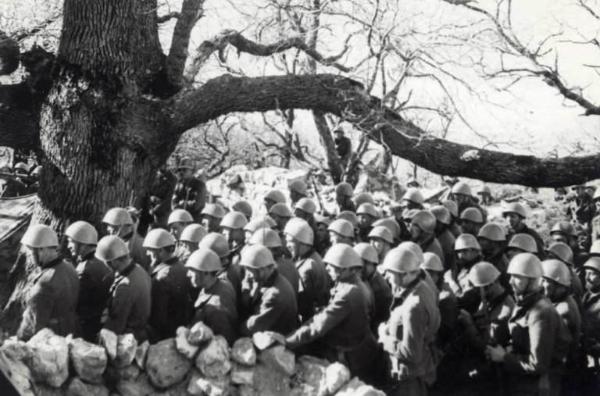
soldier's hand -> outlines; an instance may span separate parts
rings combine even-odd
[[[494,362],[503,362],[505,357],[506,353],[505,349],[501,346],[497,346],[495,347],[487,345],[485,353],[487,358]]]

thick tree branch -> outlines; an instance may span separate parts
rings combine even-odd
[[[160,16],[157,17],[157,23],[160,24],[170,21],[171,19],[175,19],[179,18],[181,14],[178,12],[170,12],[170,13]]]
[[[381,138],[394,154],[438,174],[453,176],[461,176],[500,183],[509,183],[540,187],[544,186],[551,187],[565,186],[600,178],[599,155],[579,157],[545,158],[480,149],[473,146],[459,144],[430,136],[420,128],[391,110],[382,106],[378,98],[368,95],[361,84],[351,79],[327,74],[314,75],[295,75],[249,78],[239,78],[226,75],[210,80],[200,88],[180,93],[171,100],[170,109],[173,133],[179,134],[190,128],[231,112],[262,112],[277,109],[305,109],[326,112],[345,118],[364,131],[376,142]]]

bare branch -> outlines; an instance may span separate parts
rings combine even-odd
[[[179,18],[181,14],[178,12],[171,12],[164,15],[160,16],[157,17],[157,23],[160,24],[170,21],[172,19],[177,19]]]

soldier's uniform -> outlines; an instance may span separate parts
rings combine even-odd
[[[285,278],[286,278],[292,287],[296,296],[298,295],[298,291],[300,279],[299,273],[291,259],[283,255],[281,255],[275,259],[277,268],[280,274]]]
[[[295,262],[295,266],[299,273],[298,300],[298,312],[304,322],[313,316],[317,308],[326,304],[329,296],[329,286],[330,280],[321,257],[314,251],[314,250],[310,250],[306,255]]]
[[[79,280],[74,265],[58,258],[43,266],[40,273],[33,279],[32,286],[29,292],[23,317],[17,333],[18,339],[28,340],[40,330],[47,327],[52,330],[58,335],[65,336],[69,334],[77,335],[79,325],[76,312],[79,290]]]
[[[145,248],[143,247],[143,243],[144,239],[134,230],[130,239],[125,241],[127,244],[132,260],[140,265],[144,269],[150,274],[150,259],[146,252]]]
[[[593,293],[595,292],[587,291],[582,298],[582,326],[583,344],[586,354],[591,355],[594,359],[598,368],[598,360],[600,357],[600,292]]]
[[[206,185],[200,180],[194,177],[190,178],[191,179],[178,181],[174,188],[171,204],[172,209],[178,209],[178,208],[187,210],[192,216],[196,222],[200,222],[200,216],[203,208],[204,208],[207,198],[207,194]]]
[[[117,273],[110,291],[110,295],[107,310],[107,317],[103,327],[114,332],[118,335],[132,333],[140,343],[147,339],[147,331],[146,327],[150,316],[151,304],[151,280],[149,274],[139,265],[132,261],[121,273]]]
[[[90,342],[94,342],[101,327],[101,317],[109,296],[109,291],[114,279],[114,275],[112,269],[106,264],[94,257],[94,252],[90,252],[77,263],[76,269],[79,279],[79,297],[77,307],[77,312],[79,319],[83,338]]]
[[[444,257],[443,256],[442,262],[446,270],[453,268],[454,264],[454,257],[455,253],[454,250],[454,246],[456,238],[448,228],[446,228],[436,237],[442,249]]]
[[[206,325],[213,330],[214,334],[224,336],[231,346],[237,337],[237,329],[238,317],[236,295],[232,285],[226,280],[218,279],[210,288],[201,290],[194,305],[195,312],[193,323],[201,321]]]
[[[425,253],[425,252],[429,252],[437,255],[440,259],[442,261],[442,265],[446,268],[445,258],[445,254],[443,249],[440,243],[437,238],[433,237],[432,239],[426,241],[425,243],[421,244],[422,251]]]
[[[389,318],[391,302],[392,302],[392,292],[388,283],[378,271],[373,271],[373,274],[365,280],[370,287],[373,293],[375,307],[374,314],[371,320],[371,328],[375,334],[380,323],[384,322]]]
[[[236,301],[239,301],[241,292],[242,282],[244,275],[243,269],[240,265],[234,264],[230,262],[219,274],[218,277],[223,280],[226,280],[230,282],[236,294]]]

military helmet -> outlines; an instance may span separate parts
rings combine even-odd
[[[424,203],[424,198],[422,194],[419,189],[410,187],[412,188],[407,189],[405,193],[402,197],[402,200],[404,200],[412,202],[416,204],[421,205]]]
[[[573,253],[571,248],[566,244],[562,242],[554,242],[547,248],[547,252],[549,253],[558,259],[570,265],[574,265],[573,258]]]
[[[175,245],[176,241],[173,235],[167,231],[161,228],[157,228],[149,231],[144,239],[143,243],[143,247],[149,249],[160,249]]]
[[[199,243],[198,248],[207,248],[212,250],[221,258],[227,257],[230,253],[229,245],[226,238],[222,234],[215,232],[211,232],[206,235]]]
[[[291,236],[295,240],[306,245],[312,246],[314,242],[314,232],[310,226],[307,222],[299,218],[294,218],[287,223],[284,229],[284,234]]]
[[[394,239],[395,239],[399,238],[401,230],[399,225],[395,218],[391,217],[386,217],[381,219],[377,220],[372,224],[373,228],[380,226],[386,227],[391,233],[393,238]]]
[[[584,263],[583,268],[586,269],[591,269],[596,271],[600,273],[600,257],[596,256],[592,257],[591,257]]]
[[[233,211],[226,214],[222,219],[220,223],[220,227],[232,229],[242,229],[246,226],[248,222],[244,214],[240,212]]]
[[[520,233],[513,235],[508,244],[508,248],[514,248],[522,250],[526,252],[534,253],[538,253],[537,244],[535,240],[531,235],[523,233]]]
[[[31,248],[38,248],[55,247],[59,246],[57,234],[53,229],[46,225],[40,224],[34,224],[29,227],[21,239],[21,244]]]
[[[360,257],[356,251],[350,246],[346,244],[342,244],[338,243],[331,246],[327,251],[323,258],[323,262],[332,266],[340,268],[345,268],[362,267],[363,265]]]
[[[458,210],[458,206],[456,202],[452,200],[446,200],[442,202],[442,205],[447,208],[452,216],[456,218],[459,215]]]
[[[392,234],[387,227],[383,226],[377,226],[372,228],[368,235],[368,239],[374,238],[378,238],[390,244],[390,245],[393,244],[393,238]]]
[[[543,277],[558,283],[559,284],[568,287],[571,285],[571,274],[568,268],[565,263],[559,260],[555,259],[549,259],[541,262],[542,270]]]
[[[297,193],[303,196],[307,196],[307,184],[302,180],[293,180],[289,185],[289,190]]]
[[[346,220],[342,219],[336,219],[329,225],[328,230],[336,233],[344,237],[350,238],[354,238],[354,228],[351,223]]]
[[[420,210],[412,217],[411,221],[411,225],[417,226],[424,232],[429,234],[433,234],[435,230],[436,223],[436,219],[434,215],[430,211],[424,210]]]
[[[243,200],[240,200],[236,202],[231,206],[231,210],[243,213],[246,218],[249,222],[252,217],[253,211],[251,204],[247,201]]]
[[[263,199],[272,201],[276,203],[284,203],[286,202],[286,198],[284,194],[284,193],[279,190],[275,189],[271,189],[264,197],[265,198]]]
[[[385,257],[382,265],[384,270],[399,273],[413,272],[419,270],[420,266],[422,262],[412,250],[406,246],[400,246],[391,249]]]
[[[396,247],[400,247],[403,249],[407,249],[413,252],[420,264],[424,261],[424,254],[422,249],[417,243],[410,241],[405,241],[401,243]]]
[[[559,222],[555,223],[551,229],[550,233],[551,235],[555,233],[561,233],[567,236],[572,236],[576,237],[577,235],[573,226],[573,224],[567,221],[557,221]]]
[[[342,219],[347,221],[350,222],[353,227],[353,228],[357,228],[358,224],[358,219],[357,214],[351,211],[343,211],[337,215],[336,219]]]
[[[379,211],[377,209],[373,204],[366,202],[359,206],[356,212],[357,215],[366,215],[371,216],[371,217],[376,219],[380,217]]]
[[[358,207],[365,203],[368,203],[372,205],[375,205],[375,201],[373,197],[370,193],[366,192],[362,192],[354,196],[353,200],[354,204]]]
[[[284,203],[275,203],[269,210],[269,215],[273,216],[275,215],[284,218],[289,218],[293,217],[293,214],[288,206]]]
[[[115,207],[108,210],[104,216],[102,222],[114,226],[133,225],[133,221],[128,211],[124,208],[119,207]]]
[[[481,224],[483,223],[483,216],[481,212],[481,211],[476,208],[472,207],[471,207],[464,209],[462,213],[460,215],[460,219],[470,221],[474,223]]]
[[[542,277],[542,266],[541,262],[538,257],[531,253],[519,253],[512,258],[508,266],[507,273],[511,275],[518,275],[529,278],[538,278]]]
[[[525,209],[521,204],[517,202],[512,202],[514,203],[508,203],[505,207],[502,213],[504,215],[503,216],[510,213],[515,213],[521,217],[521,218],[525,218],[527,217],[527,213]]]
[[[379,260],[377,252],[374,247],[370,244],[365,242],[357,243],[353,248],[362,260],[375,264],[377,264]]]
[[[167,222],[168,226],[169,225],[176,223],[192,223],[194,220],[192,216],[187,210],[183,209],[175,209],[170,213]]]
[[[472,191],[469,185],[462,181],[460,181],[453,185],[451,192],[454,194],[469,196],[472,196]]]
[[[352,197],[353,193],[353,189],[351,185],[349,183],[345,182],[341,182],[336,186],[335,190],[336,194],[342,196]]]
[[[423,255],[424,260],[420,266],[422,269],[439,272],[443,272],[444,270],[443,264],[439,256],[431,252],[424,252]]]
[[[492,241],[498,242],[502,242],[506,241],[506,233],[503,227],[496,223],[491,222],[483,225],[479,231],[477,237],[485,239]]]
[[[218,272],[222,270],[222,264],[220,259],[218,255],[212,250],[206,247],[203,247],[193,252],[189,257],[186,262],[185,267],[191,269],[198,271],[207,272]]]
[[[488,262],[482,261],[475,264],[470,270],[468,274],[468,279],[471,284],[476,287],[484,287],[489,285],[496,281],[500,275],[500,271],[492,264]]]
[[[114,260],[125,256],[129,254],[129,249],[126,243],[120,238],[114,235],[109,235],[100,239],[97,246],[95,253],[95,257],[104,262],[109,262]]]
[[[481,251],[481,247],[479,243],[475,237],[471,234],[462,233],[458,236],[455,241],[454,250],[459,251],[468,249],[472,249]]]
[[[96,245],[98,241],[98,234],[95,228],[89,223],[85,221],[77,221],[68,226],[65,231],[65,235],[70,238],[74,241],[78,243],[90,245]]]
[[[206,204],[201,212],[202,215],[206,216],[210,216],[218,219],[222,219],[225,215],[226,214],[224,209],[221,205],[213,203],[209,203],[207,204]]]
[[[207,231],[202,225],[193,223],[188,225],[183,229],[179,238],[180,241],[195,243],[199,243],[202,238],[207,235]]]
[[[248,244],[252,245],[256,244],[260,244],[269,248],[276,248],[282,246],[282,242],[280,237],[278,233],[270,228],[259,228],[253,233],[248,242]]]
[[[312,199],[305,197],[300,199],[296,202],[296,203],[294,207],[296,210],[300,210],[307,213],[311,215],[315,213],[317,208],[315,203]]]
[[[266,247],[257,243],[256,245],[250,245],[246,246],[241,250],[240,261],[241,266],[253,268],[258,269],[267,267],[270,265],[274,265],[275,261],[270,250]]]
[[[445,206],[441,205],[438,205],[434,206],[429,209],[431,213],[435,216],[437,222],[441,223],[442,224],[448,225],[450,224],[452,220],[450,212]]]

